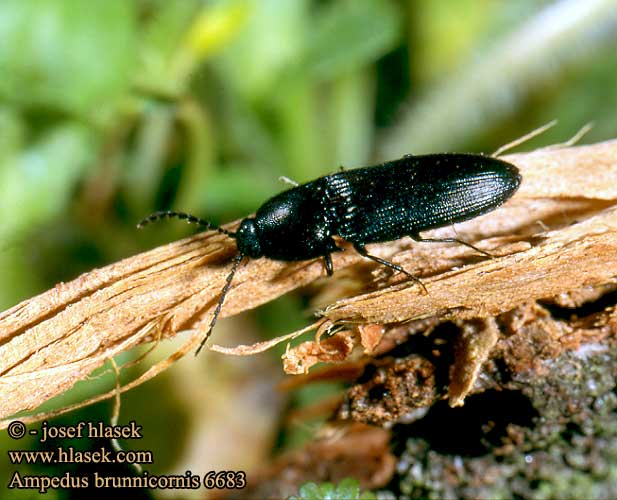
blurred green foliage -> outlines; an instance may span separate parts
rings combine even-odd
[[[573,1],[421,0],[1,0],[0,5],[0,213],[0,309],[7,308],[62,281],[188,233],[183,225],[171,223],[138,233],[134,223],[153,210],[170,208],[192,212],[216,222],[229,221],[254,211],[266,199],[285,187],[276,180],[282,174],[301,182],[349,166],[366,165],[407,153],[454,150],[489,152],[554,118],[559,125],[522,148],[527,149],[568,139],[586,122],[596,123],[586,142],[607,139],[617,136],[617,2],[613,0]],[[259,312],[260,326],[286,334],[284,324],[296,327],[305,307],[299,299],[285,298],[284,307],[273,305]]]
[[[572,2],[475,0],[430,2],[383,0],[233,0],[205,1],[119,0],[84,2],[80,0],[4,0],[0,7],[0,207],[4,216],[0,229],[1,308],[7,307],[60,281],[185,233],[174,223],[137,235],[133,223],[153,209],[172,208],[190,211],[221,222],[248,214],[282,187],[276,180],[282,174],[302,182],[335,170],[339,165],[358,166],[403,153],[445,150],[490,150],[555,117],[563,124],[533,144],[562,141],[590,120],[596,122],[593,139],[613,137],[616,128],[611,110],[616,103],[615,1],[595,1],[586,6]]]

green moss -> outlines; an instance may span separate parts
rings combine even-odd
[[[401,493],[407,498],[497,498],[560,499],[583,498],[594,499],[615,498],[617,488],[617,347],[588,344],[575,353],[568,353],[543,365],[542,369],[517,375],[507,386],[518,399],[523,394],[538,414],[528,425],[508,424],[497,441],[492,438],[482,454],[466,453],[464,448],[457,449],[455,443],[449,443],[448,452],[438,451],[426,436],[408,436],[399,462],[397,482]],[[469,430],[453,409],[450,424],[459,428],[461,434],[467,434]],[[490,413],[491,407],[486,405],[483,410]],[[488,435],[490,426],[483,424]],[[473,396],[465,405],[473,404]]]
[[[345,478],[337,485],[330,483],[325,483],[317,484],[313,482],[308,482],[300,487],[298,497],[294,496],[290,497],[289,500],[373,500],[377,498],[372,492],[366,491],[361,493],[359,484],[357,480],[350,478]]]

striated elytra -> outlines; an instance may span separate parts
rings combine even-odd
[[[243,219],[236,233],[217,227],[202,219],[182,212],[166,211],[154,213],[139,223],[138,227],[165,217],[177,217],[223,233],[236,240],[238,252],[216,308],[208,331],[197,352],[201,349],[213,328],[238,265],[244,256],[255,258],[263,257],[285,261],[305,260],[322,257],[329,276],[333,271],[331,253],[341,251],[332,236],[337,236],[349,242],[363,256],[405,274],[415,281],[420,281],[396,264],[369,254],[365,248],[366,244],[393,240],[406,236],[421,242],[457,242],[484,253],[468,243],[454,238],[438,239],[421,238],[420,232],[445,226],[470,219],[493,210],[511,197],[520,185],[521,177],[516,166],[495,158],[472,154],[448,153],[405,157],[376,166],[341,171],[286,190],[267,201],[258,209],[254,217]]]

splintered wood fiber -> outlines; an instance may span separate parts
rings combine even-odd
[[[393,260],[422,279],[428,294],[413,281],[367,262],[348,247],[332,257],[337,274],[325,282],[331,298],[320,314],[335,323],[384,324],[423,318],[458,319],[491,317],[510,310],[521,304],[612,282],[617,266],[616,200],[617,196],[617,140],[586,146],[550,149],[502,157],[520,168],[524,181],[515,196],[499,209],[460,225],[425,233],[433,237],[455,235],[491,253],[495,258],[486,258],[461,245],[414,243],[407,238],[395,242],[369,246],[370,253]],[[63,392],[119,352],[189,329],[205,333],[236,250],[234,241],[215,232],[206,232],[160,247],[88,273],[23,302],[0,314],[0,416],[35,408],[48,399]],[[244,260],[237,271],[220,317],[233,315],[258,306],[326,275],[321,260],[287,263],[264,259]],[[363,288],[349,288],[354,296],[347,298],[339,278],[355,271],[364,275]]]

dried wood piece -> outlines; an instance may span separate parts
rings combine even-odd
[[[382,340],[385,330],[383,325],[359,325],[355,328],[336,332],[322,341],[321,336],[334,325],[325,320],[317,331],[316,340],[304,342],[294,347],[289,346],[282,357],[284,371],[288,374],[306,374],[311,367],[320,362],[330,363],[346,361],[351,357],[356,347],[362,347],[364,354],[371,354]]]
[[[613,207],[577,224],[544,234],[540,243],[523,251],[494,259],[490,259],[458,269],[454,269],[423,280],[428,291],[425,295],[419,286],[392,287],[356,297],[339,301],[322,312],[324,316],[335,322],[380,323],[394,323],[435,316],[445,319],[467,319],[494,316],[512,309],[521,303],[554,297],[565,292],[571,292],[586,286],[601,285],[611,282],[617,273],[617,208]],[[398,262],[407,268],[411,266],[406,256]]]
[[[423,417],[428,409],[442,399],[448,398],[450,406],[459,406],[465,397],[491,390],[505,391],[522,389],[513,380],[533,381],[551,377],[552,367],[570,357],[580,360],[580,369],[584,370],[587,357],[608,351],[617,344],[617,304],[598,311],[590,303],[573,310],[569,319],[554,317],[547,308],[532,301],[495,318],[468,320],[442,324],[430,335],[417,335],[415,324],[398,325],[386,330],[384,341],[394,334],[402,342],[384,358],[363,360],[359,381],[350,387],[336,415],[339,419],[383,425],[399,422],[412,422]],[[405,341],[402,335],[404,328],[409,328],[409,335]],[[609,374],[611,367],[609,363],[605,371]]]
[[[150,251],[83,275],[71,282],[61,284],[0,314],[0,417],[36,407],[46,400],[66,390],[116,354],[142,343],[173,335],[186,329],[206,330],[212,311],[229,270],[227,264],[235,249],[234,243],[215,233],[203,233]],[[228,316],[259,305],[311,281],[323,271],[319,262],[288,264],[261,259],[252,261],[239,269],[221,316]]]
[[[491,317],[480,320],[463,322],[461,326],[461,332],[456,340],[455,359],[450,371],[450,383],[448,389],[449,404],[453,407],[462,406],[465,398],[471,391],[481,369],[484,363],[489,359],[489,355],[499,339],[499,330],[495,318]]]
[[[585,286],[610,283],[617,260],[617,238],[613,200],[617,199],[617,140],[589,146],[542,151],[505,157],[521,168],[525,181],[513,199],[497,211],[456,226],[460,237],[472,241],[502,257],[484,261],[464,247],[412,243],[406,240],[371,247],[372,253],[394,259],[423,278],[430,294],[420,295],[418,286],[379,268],[376,274],[398,284],[336,303],[323,313],[329,320],[365,323],[403,322],[415,318],[464,318],[493,316],[530,300],[553,297]],[[0,418],[31,408],[66,390],[118,352],[189,329],[205,331],[229,269],[229,261],[235,250],[234,242],[210,231],[173,243],[88,273],[23,302],[0,315]],[[223,317],[253,308],[325,275],[320,261],[287,263],[258,258],[241,264],[222,311]],[[333,256],[336,270],[364,261],[349,250]],[[450,227],[431,234],[449,233]]]

